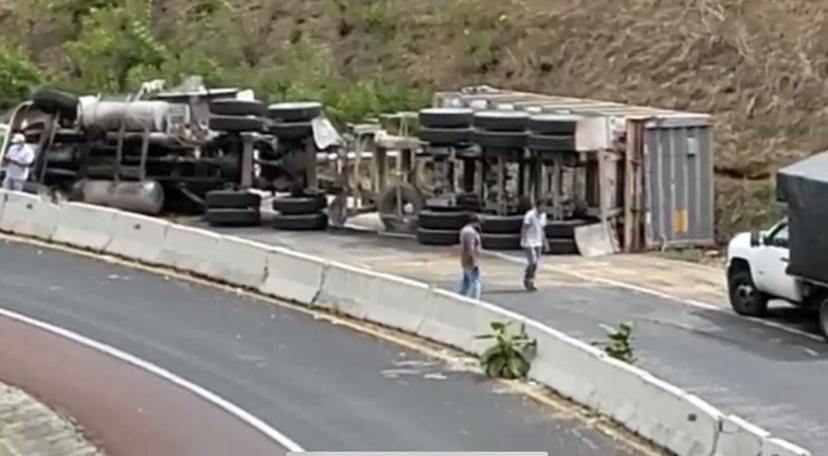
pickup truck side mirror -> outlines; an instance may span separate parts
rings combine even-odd
[[[752,230],[750,233],[750,246],[753,247],[757,247],[761,245],[760,236],[760,234],[758,230]]]

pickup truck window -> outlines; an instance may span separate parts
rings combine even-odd
[[[788,244],[789,234],[788,227],[787,223],[779,225],[776,230],[770,235],[768,244],[772,246],[784,248],[788,248]]]

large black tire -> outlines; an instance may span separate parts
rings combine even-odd
[[[473,130],[470,128],[449,128],[421,127],[418,131],[418,139],[435,146],[449,146],[466,147],[472,144],[472,136]]]
[[[557,136],[561,135],[570,136],[574,136],[577,128],[577,123],[580,117],[572,115],[562,114],[540,114],[531,117],[528,122],[528,128],[533,134]]]
[[[290,102],[288,103],[282,103],[271,105],[267,108],[267,117],[271,119],[286,123],[297,122],[307,122],[321,115],[322,111],[322,104],[317,102]]]
[[[828,296],[820,301],[818,310],[819,314],[819,323],[820,331],[824,338],[828,341]]]
[[[213,100],[209,105],[209,109],[210,113],[223,116],[248,116],[263,117],[266,111],[266,107],[262,102],[253,100],[223,99]]]
[[[475,128],[491,131],[504,132],[525,131],[529,121],[529,114],[521,111],[481,111],[475,113],[473,119],[473,124]]]
[[[577,219],[573,219],[571,220],[549,220],[545,228],[545,232],[548,239],[575,239],[575,228],[588,224],[585,220]]]
[[[418,223],[420,228],[439,230],[460,230],[469,222],[469,214],[462,212],[438,212],[427,210],[423,210],[418,215]]]
[[[418,117],[419,125],[422,127],[442,129],[443,128],[451,129],[462,128],[467,128],[471,126],[473,119],[474,111],[470,109],[456,108],[427,108],[419,111]]]
[[[251,132],[262,131],[264,127],[264,122],[262,118],[254,117],[226,116],[220,116],[216,115],[209,118],[209,128],[214,131],[238,133],[245,132]]]
[[[520,234],[523,222],[523,216],[519,215],[500,216],[494,215],[485,215],[481,217],[481,232],[489,234]]]
[[[309,122],[278,122],[271,124],[268,128],[268,132],[276,136],[280,139],[303,139],[313,136],[313,131],[312,124]]]
[[[424,201],[423,197],[417,189],[409,184],[398,184],[386,188],[378,198],[377,203],[377,208],[380,215],[381,219],[387,230],[392,231],[409,230],[415,227],[414,223],[409,224],[404,220],[400,220],[398,213],[397,202],[397,194],[399,192],[403,205],[410,204],[414,210],[412,215],[420,213],[424,205]],[[410,221],[415,223],[416,219],[412,217]]]
[[[473,142],[483,148],[506,149],[521,149],[525,147],[527,143],[527,132],[521,132],[491,131],[476,129],[473,134]]]
[[[44,88],[36,91],[32,96],[32,102],[34,107],[39,110],[50,114],[59,113],[65,118],[73,119],[77,117],[77,113],[79,101],[77,96],[61,91],[48,88]]]
[[[317,213],[313,214],[291,215],[278,214],[274,216],[273,223],[274,228],[278,230],[295,231],[319,231],[327,229],[328,225],[328,218],[326,214],[322,213]]]
[[[208,208],[204,215],[204,219],[210,226],[232,226],[236,227],[247,226],[257,226],[261,224],[261,217],[259,207],[254,208]]]
[[[205,199],[206,208],[217,209],[234,209],[259,208],[261,204],[261,196],[254,193],[243,191],[221,190],[207,192]]]
[[[728,273],[728,292],[730,303],[733,309],[737,314],[752,317],[761,317],[767,313],[768,297],[756,288],[750,270],[746,267],[736,265],[732,267]]]
[[[553,255],[575,255],[579,254],[577,243],[572,239],[548,239],[548,245],[549,249],[546,253]]]
[[[481,233],[481,243],[483,248],[489,250],[521,250],[520,243],[521,238],[519,233],[515,234],[499,234]]]
[[[327,206],[325,198],[316,196],[291,196],[287,197],[281,197],[274,199],[272,205],[273,209],[283,215],[299,215],[314,214],[319,212]]]
[[[437,230],[433,229],[419,228],[416,235],[418,243],[425,245],[435,245],[446,246],[459,244],[459,230]]]
[[[559,135],[555,136],[549,135],[539,135],[533,134],[528,137],[527,144],[529,148],[542,151],[565,152],[576,152],[575,136]]]

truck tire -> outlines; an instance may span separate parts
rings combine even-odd
[[[215,115],[209,118],[209,128],[214,131],[238,133],[243,132],[253,132],[263,130],[264,122],[262,118],[254,117],[247,117],[219,115]]]
[[[576,151],[575,138],[574,136],[555,135],[541,135],[533,134],[528,137],[527,144],[529,148],[540,151],[559,152],[572,152]]]
[[[422,141],[432,145],[443,146],[451,146],[468,147],[472,142],[472,136],[473,130],[470,128],[454,128],[432,127],[420,127],[417,133],[418,138]]]
[[[265,106],[262,102],[253,100],[223,99],[213,100],[209,105],[209,111],[213,114],[225,116],[251,116],[260,117],[264,116],[266,110]]]
[[[432,245],[447,246],[459,244],[459,230],[437,230],[433,229],[419,228],[416,235],[418,243],[425,245]]]
[[[549,239],[548,244],[549,248],[548,249],[547,254],[554,255],[575,255],[580,254],[576,242],[572,239]]]
[[[473,124],[475,128],[491,131],[504,132],[520,132],[525,131],[529,120],[529,114],[521,111],[507,111],[484,111],[476,112],[473,117]]]
[[[411,225],[400,219],[401,208],[397,208],[398,202],[397,197],[398,191],[403,206],[410,205],[412,209],[412,214],[403,214],[404,216],[411,215],[413,220],[413,216],[419,213],[422,209],[424,205],[424,200],[420,192],[412,184],[400,183],[386,188],[379,196],[377,200],[377,208],[381,219],[386,228],[390,231],[407,231],[413,228],[413,224]]]
[[[819,309],[819,325],[821,333],[828,342],[828,295],[820,302]]]
[[[289,102],[270,105],[267,109],[267,117],[271,119],[289,123],[294,122],[308,122],[322,114],[322,104],[317,102]]]
[[[74,95],[58,90],[48,88],[44,88],[35,92],[32,97],[32,102],[34,107],[44,112],[52,114],[60,112],[63,117],[73,119],[77,118],[77,112],[79,103],[79,99]]]
[[[506,216],[486,215],[481,217],[481,232],[488,234],[515,234],[521,232],[523,221],[523,215]]]
[[[420,228],[439,230],[461,230],[468,222],[469,218],[468,214],[461,212],[438,212],[427,210],[423,210],[418,215],[418,223]]]
[[[278,214],[274,216],[273,223],[273,227],[278,230],[295,231],[319,231],[327,229],[328,225],[328,218],[326,214],[320,213],[296,215],[290,215]]]
[[[521,237],[519,233],[513,234],[499,234],[481,233],[481,243],[483,248],[489,250],[517,250],[521,249],[520,243]]]
[[[208,208],[204,216],[204,220],[211,226],[231,226],[235,227],[250,226],[257,226],[261,224],[261,217],[259,207],[252,208]]]
[[[548,239],[575,239],[575,228],[586,225],[586,221],[579,219],[573,219],[571,220],[553,220],[548,222],[545,228],[545,233]]]
[[[232,209],[259,208],[261,204],[261,197],[257,194],[244,191],[220,190],[212,191],[206,193],[205,202],[207,208],[218,209]]]
[[[761,317],[767,313],[768,297],[756,288],[750,270],[745,267],[736,266],[731,268],[728,274],[728,292],[730,303],[733,309],[737,314],[752,317]]]
[[[272,124],[268,127],[268,131],[280,139],[304,139],[312,136],[313,134],[312,124],[309,122],[302,121],[304,122],[277,122]]]
[[[577,128],[577,123],[580,117],[566,114],[540,114],[531,117],[528,122],[528,128],[533,134],[544,135],[549,135],[553,136],[564,135],[574,136]]]
[[[290,196],[288,197],[282,197],[274,199],[272,205],[273,209],[283,215],[298,215],[315,214],[326,207],[326,203],[324,196],[321,198],[317,196]]]
[[[418,116],[419,126],[429,128],[448,129],[467,128],[471,126],[474,112],[470,109],[456,108],[427,108],[419,111]]]
[[[473,131],[473,142],[483,148],[510,149],[521,149],[525,147],[527,143],[527,133],[524,131],[493,131],[477,129]]]

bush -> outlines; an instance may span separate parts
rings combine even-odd
[[[485,351],[480,358],[481,363],[487,375],[492,378],[521,379],[528,375],[537,345],[535,340],[530,340],[526,334],[524,325],[516,335],[509,330],[511,323],[491,322],[490,326],[494,334],[477,336],[478,339],[495,339],[495,344]]]
[[[27,98],[30,94],[31,90],[43,82],[43,77],[29,58],[26,52],[19,48],[13,48],[0,44],[0,109],[7,109]]]

